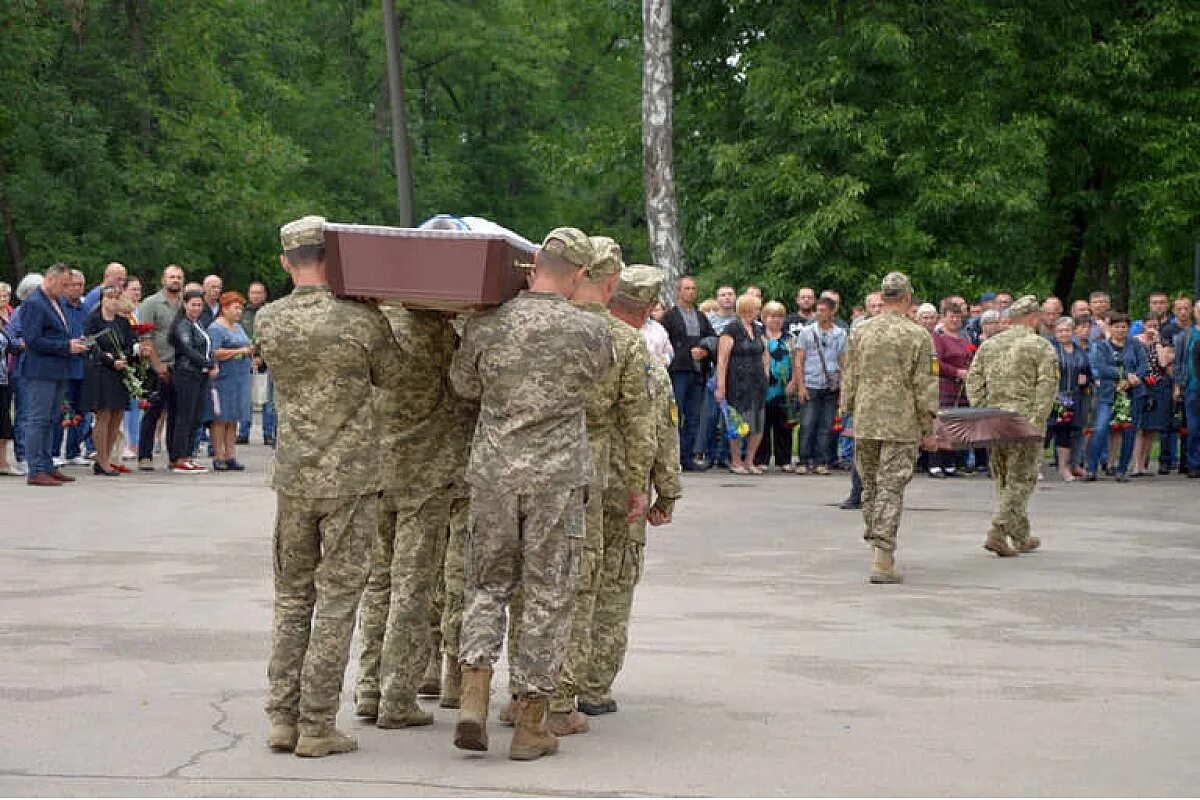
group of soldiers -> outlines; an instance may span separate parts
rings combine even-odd
[[[848,339],[842,405],[852,417],[856,444],[855,463],[862,480],[862,510],[865,527],[864,539],[874,548],[869,581],[882,584],[900,583],[902,579],[895,566],[896,535],[901,519],[904,491],[913,476],[919,448],[937,449],[933,429],[938,410],[938,363],[928,331],[908,318],[913,296],[910,280],[903,273],[891,272],[882,281],[883,312],[855,328]],[[1058,360],[1052,345],[1038,334],[1040,307],[1036,297],[1024,296],[1009,307],[1011,328],[983,342],[971,363],[964,386],[971,405],[1018,412],[1040,431],[1053,406],[1058,384]],[[982,546],[999,556],[1008,557],[1037,550],[1041,540],[1030,533],[1027,506],[1036,484],[1042,445],[1037,440],[996,444],[991,448],[990,465],[996,496],[992,525]]]
[[[557,751],[557,737],[588,731],[588,717],[618,710],[610,692],[625,655],[634,588],[641,576],[647,525],[668,524],[680,492],[678,447],[669,375],[647,351],[640,331],[658,298],[663,276],[653,266],[625,265],[617,243],[570,228],[555,228],[541,244],[528,277],[529,289],[496,309],[461,318],[449,313],[340,299],[331,292],[324,267],[324,219],[306,216],[281,228],[282,263],[296,287],[292,294],[261,309],[256,320],[256,340],[275,381],[280,430],[271,480],[279,501],[274,536],[275,605],[267,709],[270,748],[312,758],[356,750],[357,742],[334,725],[357,612],[362,644],[355,689],[356,713],[387,729],[429,725],[434,718],[417,704],[419,693],[439,692],[442,707],[461,708],[453,743],[463,750],[485,751],[492,671],[507,635],[510,699],[499,718],[515,726],[509,757],[528,761]]]

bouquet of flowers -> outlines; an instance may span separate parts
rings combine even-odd
[[[1117,391],[1115,397],[1112,418],[1110,424],[1110,429],[1114,431],[1122,431],[1132,428],[1132,409],[1129,394],[1125,391]]]
[[[1068,425],[1073,422],[1075,415],[1075,403],[1073,398],[1070,393],[1064,392],[1060,392],[1057,396],[1051,414],[1052,425]]]
[[[122,372],[122,382],[131,398],[140,401],[145,395],[144,383],[145,371],[145,366],[140,363],[133,364],[126,356],[115,333],[112,328],[104,330],[104,334],[111,344],[115,360],[126,361],[126,367]],[[150,328],[152,332],[154,326],[151,323]]]
[[[750,428],[748,424],[737,409],[730,406],[727,401],[721,400],[720,407],[725,423],[725,430],[727,438],[731,440],[741,438],[746,436],[750,433]]]

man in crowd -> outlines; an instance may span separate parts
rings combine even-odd
[[[862,484],[861,477],[854,462],[853,456],[851,456],[851,490],[849,495],[838,507],[843,510],[857,510],[862,508]],[[851,327],[852,331],[868,320],[877,317],[883,313],[884,307],[882,292],[875,291],[867,294],[864,300],[865,313]],[[853,420],[849,415],[850,411],[845,404],[845,398],[842,397],[839,404],[842,410],[847,416],[843,421],[846,428],[845,433],[852,433]]]
[[[184,272],[178,265],[170,264],[163,271],[160,291],[153,294],[142,301],[137,315],[140,322],[154,325],[152,347],[147,352],[152,372],[151,379],[146,387],[148,394],[148,406],[143,412],[139,429],[138,450],[138,469],[145,471],[153,470],[153,451],[159,419],[165,414],[168,418],[167,427],[170,428],[170,418],[173,413],[174,397],[171,374],[174,363],[174,348],[169,339],[170,328],[179,308],[184,282]],[[168,452],[169,465],[192,454]]]
[[[256,358],[253,365],[255,374],[266,374],[268,383],[267,398],[261,408],[263,444],[269,446],[275,446],[276,430],[276,412],[274,400],[274,385],[271,379],[268,365],[260,359]],[[241,324],[247,335],[253,342],[254,338],[254,324],[257,312],[267,303],[268,293],[265,284],[259,281],[253,281],[249,286],[247,292],[247,303],[244,309]],[[240,421],[236,442],[240,444],[248,444],[252,419]]]
[[[906,317],[912,302],[912,286],[904,273],[891,272],[882,280],[883,314],[862,324],[851,333],[847,347],[847,363],[843,388],[843,405],[852,414],[856,441],[855,463],[863,484],[862,501],[865,526],[864,539],[873,545],[872,583],[897,583],[902,580],[894,565],[896,536],[902,514],[904,490],[913,475],[919,444],[930,450],[935,446],[932,430],[938,407],[938,382],[930,333]]]
[[[82,356],[88,349],[79,337],[72,335],[70,323],[58,301],[72,279],[70,267],[58,262],[47,269],[40,287],[32,291],[21,305],[21,334],[26,348],[20,363],[20,370],[26,419],[25,428],[25,445],[27,464],[27,484],[52,488],[75,479],[60,472],[51,459],[55,431],[60,430],[59,399],[64,394],[71,375],[71,359]]]
[[[721,420],[721,411],[714,394],[714,386],[706,384],[705,395],[705,405],[706,413],[700,423],[701,427],[699,439],[696,445],[696,451],[705,453],[705,464],[722,468],[728,465],[730,456],[728,439],[724,434],[724,427]],[[737,295],[733,286],[720,286],[716,292],[717,310],[707,315],[715,336],[719,337],[727,327],[738,322],[736,310]]]
[[[835,290],[830,289],[826,289],[821,292],[820,298],[830,300],[833,304],[833,313],[832,318],[833,324],[847,331],[850,325],[839,316],[841,304],[841,294]]]
[[[791,340],[801,329],[814,321],[817,296],[813,288],[805,286],[798,289],[795,296],[797,310],[785,318],[783,325],[784,334]]]
[[[1091,340],[1103,339],[1107,334],[1107,317],[1111,309],[1111,297],[1107,292],[1095,291],[1089,295],[1089,312],[1093,318]]]
[[[1038,334],[1053,343],[1055,326],[1063,314],[1063,303],[1058,297],[1050,296],[1042,303],[1038,329]]]
[[[788,390],[804,407],[801,425],[801,443],[796,473],[803,475],[811,469],[818,475],[828,475],[837,453],[837,437],[832,434],[831,428],[838,409],[845,344],[848,333],[834,323],[835,301],[827,296],[818,300],[815,323],[801,330],[792,341],[793,353],[791,381]]]
[[[1038,430],[1043,429],[1057,394],[1059,371],[1055,347],[1036,333],[1040,320],[1037,299],[1030,295],[1021,298],[1009,307],[1010,328],[985,342],[976,353],[969,369],[966,384],[968,398],[973,406],[999,408],[1020,413]],[[1030,534],[1027,506],[1036,484],[1042,449],[1041,440],[1030,442],[1002,443],[990,447],[990,470],[995,486],[996,499],[991,528],[983,547],[999,556],[1012,556],[1038,549],[1041,539]]]
[[[707,317],[716,335],[720,336],[727,326],[737,321],[736,304],[737,296],[734,287],[726,285],[718,288],[716,295],[718,310]]]
[[[1193,324],[1176,335],[1175,392],[1176,401],[1182,398],[1187,436],[1181,443],[1181,467],[1186,465],[1188,478],[1200,478],[1200,300],[1197,300],[1190,317]]]
[[[1168,295],[1161,291],[1153,291],[1148,294],[1147,301],[1147,316],[1158,319],[1161,324],[1168,322],[1171,307],[1171,303]],[[1137,319],[1131,324],[1130,335],[1135,336],[1141,333],[1144,327],[1142,319]]]
[[[708,464],[698,465],[695,456],[704,452],[704,442],[699,436],[702,418],[706,412],[705,407],[706,382],[717,344],[717,336],[706,316],[696,308],[697,290],[695,279],[685,275],[679,281],[677,289],[677,304],[664,314],[662,324],[668,333],[674,356],[669,369],[679,414],[680,449],[682,469],[690,471],[707,468]]]
[[[88,446],[90,439],[89,414],[83,409],[83,388],[86,366],[86,355],[79,354],[69,357],[69,376],[63,400],[70,414],[81,417],[81,423],[65,429],[60,426],[55,426],[52,449],[55,466],[66,464],[85,465],[92,463],[88,457]],[[85,283],[85,278],[82,271],[71,269],[57,302],[69,323],[71,338],[83,338],[89,313],[82,301]],[[65,437],[66,441],[65,453],[62,446]]]
[[[450,371],[451,385],[460,396],[481,401],[468,470],[472,521],[467,550],[467,581],[461,639],[462,699],[454,746],[475,751],[487,750],[486,726],[492,669],[504,640],[506,611],[516,592],[522,593],[523,605],[512,665],[519,691],[514,710],[516,728],[509,751],[513,760],[532,760],[557,751],[558,743],[545,727],[548,697],[554,692],[569,641],[573,603],[579,580],[586,489],[595,475],[584,422],[588,388],[614,364],[613,343],[604,319],[571,306],[567,299],[575,292],[593,259],[592,243],[582,231],[559,227],[546,236],[535,258],[529,289],[495,310],[469,319]]]
[[[83,305],[90,314],[100,303],[105,288],[114,287],[123,291],[127,278],[127,271],[124,265],[118,262],[111,262],[105,268],[101,283],[90,290],[84,298]]]
[[[206,329],[220,313],[219,299],[223,291],[223,282],[219,275],[211,274],[203,278],[202,287],[204,294],[204,308],[197,322],[202,329]]]
[[[604,555],[591,633],[592,648],[579,700],[579,711],[592,716],[618,710],[610,692],[625,658],[634,590],[643,573],[646,525],[669,524],[676,500],[681,496],[678,439],[673,414],[672,387],[664,365],[653,361],[649,366],[649,388],[653,429],[650,434],[651,457],[645,468],[656,497],[648,515],[630,523],[625,509],[627,493],[645,491],[645,484],[634,483],[644,471],[632,461],[639,457],[637,450],[613,448],[613,473],[604,501]],[[612,314],[628,327],[646,324],[664,279],[662,271],[650,266],[632,265],[621,270],[620,283],[609,305]]]
[[[356,740],[336,729],[335,722],[356,612],[368,573],[370,546],[378,524],[382,475],[373,457],[378,441],[373,415],[367,412],[376,389],[396,389],[420,378],[408,368],[385,318],[375,307],[336,298],[328,287],[322,218],[309,216],[281,227],[282,263],[295,285],[293,293],[258,312],[256,334],[261,351],[275,374],[280,402],[281,445],[276,454],[271,483],[278,499],[273,548],[275,591],[272,651],[268,670],[270,686],[267,710],[271,723],[267,744],[273,749],[311,758],[356,750]]]

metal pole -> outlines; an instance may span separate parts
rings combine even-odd
[[[383,16],[387,57],[387,65],[392,128],[394,164],[397,184],[397,195],[399,222],[401,226],[411,227],[413,223],[412,183],[409,162],[409,152],[404,90],[402,77],[395,7],[395,0],[383,0]]]

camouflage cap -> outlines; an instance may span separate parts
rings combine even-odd
[[[620,273],[624,265],[621,248],[613,239],[603,236],[594,236],[589,237],[593,250],[593,258],[588,267],[587,275],[590,279],[596,280]]]
[[[280,228],[280,237],[282,248],[285,252],[303,246],[324,245],[324,227],[326,222],[325,217],[311,215],[289,222]]]
[[[641,303],[653,303],[659,299],[661,288],[665,278],[665,274],[661,269],[651,266],[639,264],[625,266],[621,271],[619,283],[616,294],[629,300]]]
[[[1032,295],[1025,295],[1012,303],[1008,309],[1009,317],[1013,319],[1023,317],[1030,314],[1039,313],[1041,309],[1037,297]]]
[[[577,228],[569,227],[560,227],[551,231],[544,239],[541,246],[545,251],[578,266],[589,267],[593,258],[593,248],[590,240],[586,234]]]
[[[887,274],[883,279],[881,283],[881,291],[884,297],[891,298],[897,298],[905,296],[910,296],[912,293],[912,287],[911,283],[906,275],[900,272],[895,271]]]

